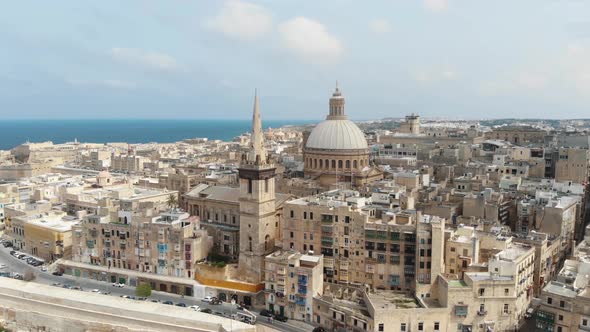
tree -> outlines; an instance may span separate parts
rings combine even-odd
[[[174,208],[178,206],[178,200],[176,195],[172,194],[170,194],[167,201],[167,204],[169,208]]]
[[[24,273],[23,276],[23,280],[29,282],[27,281],[31,281],[35,280],[36,277],[34,273],[31,269],[27,269]]]
[[[139,285],[136,288],[136,296],[141,297],[147,297],[151,296],[152,289],[151,288],[150,284],[144,283]]]

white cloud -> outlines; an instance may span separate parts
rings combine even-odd
[[[153,52],[134,48],[113,48],[109,51],[109,55],[115,60],[129,64],[138,65],[152,69],[168,71],[178,70],[179,66],[175,58],[166,54]]]
[[[255,4],[250,3],[238,0],[230,0],[225,2],[221,11],[218,15],[204,22],[205,26],[210,29],[220,32],[229,37],[244,40],[254,40],[262,36],[270,31],[272,27],[272,18],[270,13],[264,8]]]
[[[445,11],[448,7],[448,0],[424,0],[424,4],[425,8],[431,11],[438,12]]]
[[[279,27],[279,32],[283,46],[294,53],[305,61],[315,63],[334,63],[339,59],[343,52],[343,46],[339,39],[328,32],[324,25],[316,21],[303,17],[297,17],[283,23]]]
[[[375,33],[382,34],[391,32],[392,30],[391,24],[387,20],[383,19],[374,19],[369,22],[369,29]]]
[[[75,86],[90,86],[103,87],[115,89],[134,89],[138,86],[133,82],[125,81],[116,79],[94,80],[81,80],[77,79],[67,78],[65,83]]]

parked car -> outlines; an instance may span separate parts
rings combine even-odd
[[[114,282],[116,283],[112,283],[112,286],[121,288],[125,287],[125,284],[123,283],[118,283]]]
[[[92,289],[91,292],[95,293],[99,293],[101,291],[98,289]]]
[[[0,269],[5,269],[7,266],[4,264],[0,264]]]
[[[526,318],[524,319],[529,319],[533,317],[534,311],[534,309],[532,308],[528,308],[524,316]]]
[[[14,256],[16,252],[15,250],[12,250],[8,253],[13,256]]]
[[[57,287],[62,287],[62,284],[60,283],[53,283],[52,286]]]
[[[78,286],[74,286],[69,289],[76,290],[82,291],[83,289],[82,287]]]
[[[212,312],[212,310],[208,308],[205,308],[200,311],[203,313],[207,313],[211,314]]]
[[[109,295],[112,293],[109,291],[102,291],[100,292],[98,293],[100,294],[105,295]]]
[[[198,312],[199,311],[201,311],[200,307],[197,305],[193,305],[189,307],[191,309]]]
[[[13,278],[18,280],[22,280],[24,279],[23,275],[16,273],[13,276]]]
[[[182,307],[186,307],[186,304],[184,303],[177,303],[176,306]]]
[[[150,301],[154,303],[159,303],[160,301],[156,299],[151,299]]]
[[[4,241],[2,244],[5,248],[9,247],[13,247],[13,246],[12,242],[8,241]]]
[[[220,300],[216,297],[212,297],[210,301],[209,300],[209,304],[216,305],[218,305],[222,303],[221,300]]]
[[[60,271],[56,271],[52,273],[52,275],[57,276],[62,276],[63,274],[64,273]]]
[[[271,311],[264,309],[260,312],[261,317],[262,316],[269,317],[274,317],[274,315]]]
[[[120,297],[123,298],[128,299],[131,297],[127,295],[121,295]]]
[[[168,305],[173,305],[173,302],[168,300],[161,303]]]
[[[276,320],[282,322],[287,322],[288,320],[289,319],[285,316],[281,315],[277,315],[273,318]]]
[[[207,296],[200,301],[205,302],[209,303],[211,301],[212,297],[211,296]]]

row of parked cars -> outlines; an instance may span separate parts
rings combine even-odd
[[[11,241],[5,240],[0,240],[0,244],[6,248],[11,247],[13,247],[13,243]]]
[[[30,265],[37,267],[43,265],[45,261],[42,261],[33,257],[27,255],[11,249],[10,253],[13,257],[17,258],[26,262]]]
[[[262,310],[260,313],[261,316],[272,318],[278,321],[282,322],[286,322],[288,321],[288,317],[278,314],[278,315],[268,310]]]

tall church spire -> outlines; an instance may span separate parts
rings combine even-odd
[[[267,156],[264,147],[264,139],[263,134],[260,114],[259,107],[259,101],[256,90],[255,92],[254,101],[254,105],[252,123],[252,129],[250,149],[247,156],[247,161],[250,163],[262,164],[266,163]]]

